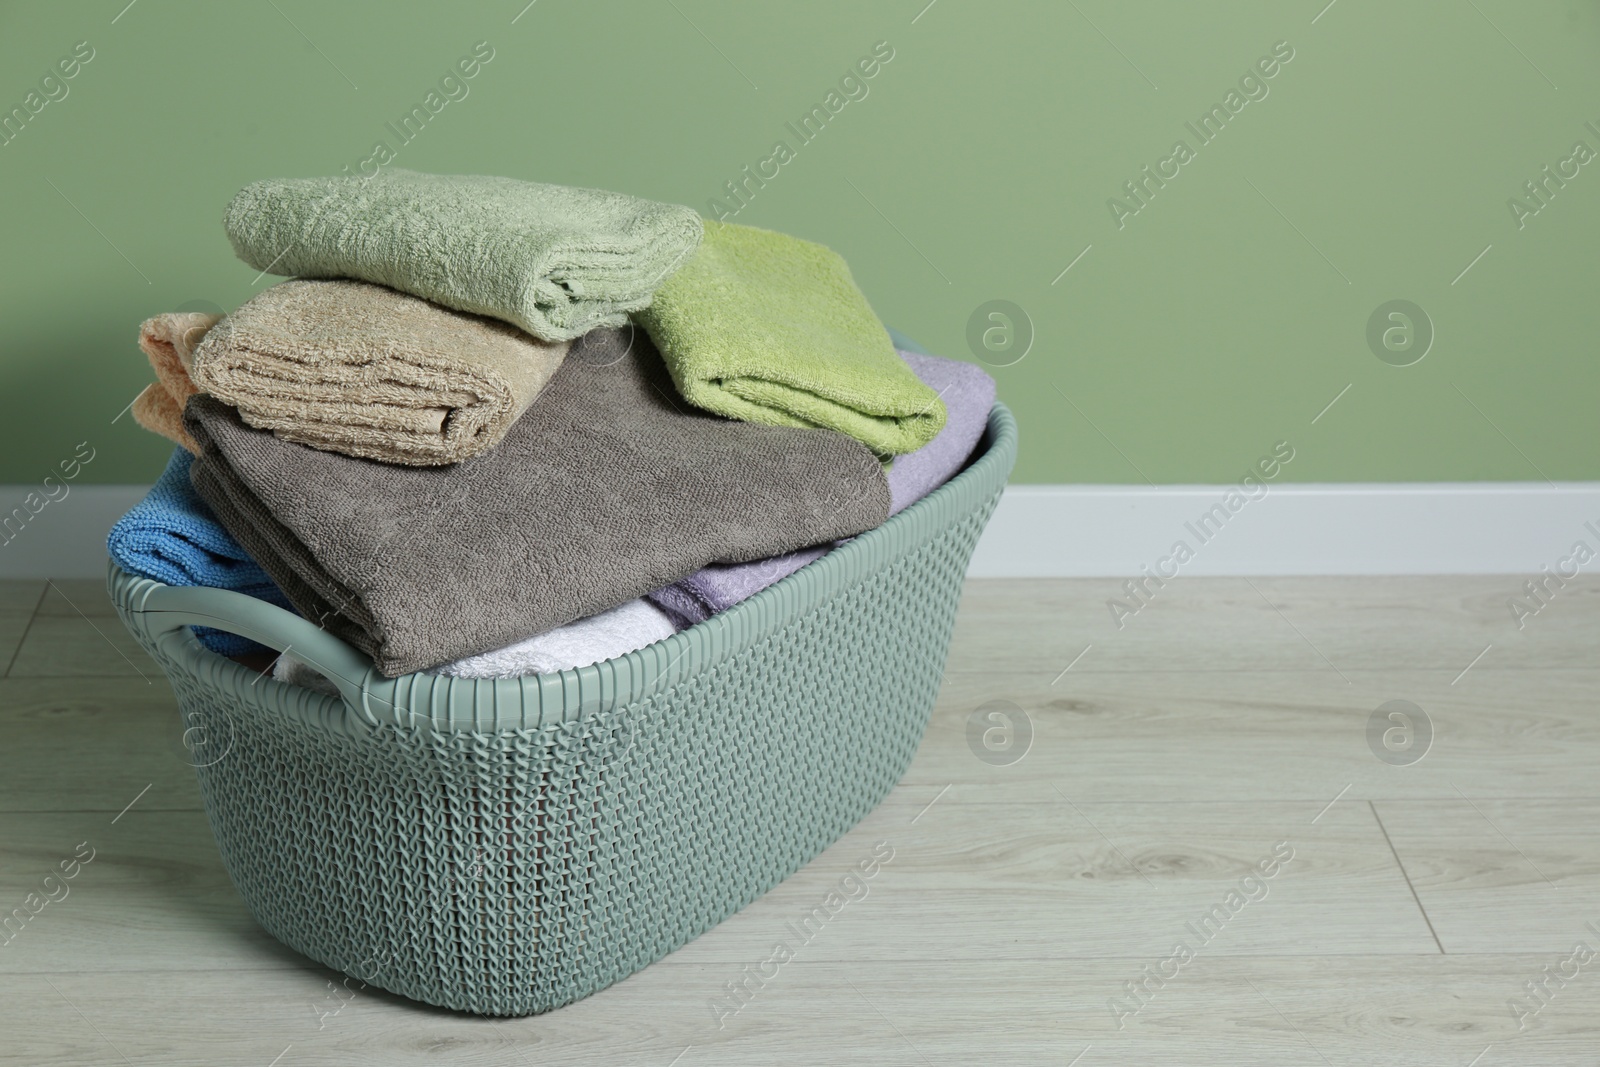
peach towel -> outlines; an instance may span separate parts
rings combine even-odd
[[[182,425],[183,408],[189,397],[198,392],[187,373],[194,349],[221,317],[204,313],[166,313],[147,320],[140,327],[139,345],[156,373],[157,381],[146,387],[133,402],[131,409],[133,417],[142,427],[169,439],[194,454],[198,454],[199,448]]]

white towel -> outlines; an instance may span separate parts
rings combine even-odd
[[[676,630],[670,618],[651,603],[639,598],[617,607],[499,649],[463,658],[427,673],[466,678],[513,678],[531,674],[555,673],[621,656],[672,635]],[[275,680],[334,695],[338,692],[331,681],[288,651],[279,657],[272,670]]]
[[[641,598],[496,650],[466,657],[436,669],[433,673],[463,678],[512,678],[534,673],[550,673],[585,666],[622,655],[673,635],[677,630],[667,614]]]

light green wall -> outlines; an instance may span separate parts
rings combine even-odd
[[[397,166],[607,187],[698,207],[783,138],[797,154],[737,218],[821,241],[844,253],[881,316],[938,352],[968,358],[968,316],[991,298],[1022,306],[1037,335],[1025,359],[994,371],[1025,432],[1019,482],[1232,481],[1281,439],[1295,447],[1289,481],[1600,478],[1593,284],[1600,228],[1600,162],[1587,166],[1519,231],[1506,201],[1580,139],[1600,152],[1600,18],[1596,3],[1573,0],[1338,0],[1312,24],[1326,0],[942,1],[754,3],[725,0],[536,0],[485,0],[433,5],[251,0],[235,3],[97,0],[0,8],[0,102],[9,109],[79,40],[94,57],[0,154],[0,483],[34,482],[87,438],[98,452],[83,481],[151,481],[168,449],[118,414],[149,377],[133,338],[141,318],[197,300],[230,308],[267,283],[233,258],[218,221],[230,194],[256,177],[334,173],[357,162],[475,41],[492,45],[493,59],[396,159]],[[1295,58],[1120,231],[1106,204],[1139,169],[1167,155],[1192,121],[1283,39]],[[1438,332],[1427,358],[1407,368],[1379,362],[1364,340],[1369,313],[1396,297],[1422,305]],[[879,40],[895,55],[812,143],[800,146],[786,128]],[[1348,384],[1352,388],[1313,426],[1311,419]]]

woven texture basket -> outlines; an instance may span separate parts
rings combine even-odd
[[[302,954],[380,988],[435,1005],[490,1015],[528,1015],[571,1003],[635,972],[723,920],[786,878],[851,828],[889,793],[913,758],[938,691],[965,568],[1016,457],[1016,423],[996,404],[978,457],[964,472],[914,506],[724,614],[633,654],[561,674],[500,681],[453,679],[421,673],[385,680],[364,657],[312,624],[263,602],[222,590],[170,587],[110,568],[110,594],[124,622],[166,672],[177,694],[208,817],[231,879],[264,929]],[[202,648],[188,628],[212,625],[297,654],[339,685],[339,698],[276,682]]]

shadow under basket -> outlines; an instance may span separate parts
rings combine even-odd
[[[387,680],[361,654],[303,618],[224,589],[169,587],[110,567],[109,592],[124,623],[162,667],[177,694],[208,818],[230,877],[261,926],[294,950],[371,985],[430,1004],[488,1015],[533,1015],[585,997],[656,961],[761,896],[836,841],[884,799],[911,763],[938,692],[967,562],[1016,459],[1016,425],[997,403],[975,457],[962,473],[910,508],[723,614],[637,652],[584,668],[511,680],[456,679],[420,673]],[[338,685],[338,698],[274,681],[201,647],[190,628],[213,626],[298,655]]]

